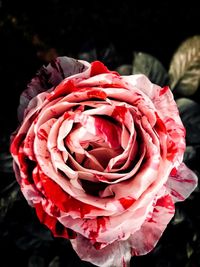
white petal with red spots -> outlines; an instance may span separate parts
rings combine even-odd
[[[183,200],[193,191],[197,183],[196,175],[182,163],[185,146],[185,132],[173,96],[168,87],[161,88],[157,85],[152,84],[144,75],[120,76],[116,73],[110,71],[101,63],[96,61],[91,64],[64,57],[57,60],[41,70],[22,95],[19,110],[19,116],[22,121],[20,126],[12,141],[11,150],[14,160],[14,170],[22,191],[29,204],[35,207],[39,219],[57,236],[71,239],[73,247],[81,258],[100,266],[126,266],[130,260],[131,255],[141,255],[150,251],[156,244],[174,213],[174,202]]]

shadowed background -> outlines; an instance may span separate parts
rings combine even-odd
[[[159,59],[167,70],[173,54],[182,41],[189,37],[200,33],[199,22],[199,9],[196,2],[182,3],[176,6],[167,1],[162,1],[158,4],[148,3],[148,6],[142,1],[112,1],[104,3],[103,1],[94,1],[88,2],[52,0],[46,1],[8,1],[0,1],[0,80],[1,94],[0,117],[0,148],[2,152],[0,158],[3,167],[0,166],[0,248],[1,254],[0,265],[6,267],[15,265],[32,267],[91,266],[80,261],[67,241],[60,239],[53,239],[49,231],[43,226],[39,224],[33,210],[29,207],[19,191],[12,173],[10,157],[8,151],[10,134],[17,128],[17,118],[16,114],[20,93],[25,89],[27,84],[41,65],[46,64],[57,56],[65,55],[89,60],[96,59],[102,60],[109,68],[114,69],[123,64],[132,64],[133,58],[133,52],[145,52]],[[198,189],[185,203],[178,205],[176,217],[170,224],[154,251],[146,256],[134,258],[131,266],[141,267],[149,265],[159,267],[200,267],[200,215],[198,205],[200,199]],[[191,149],[185,162],[198,173],[199,169],[198,165],[200,152],[198,143],[193,151],[193,142],[190,142]],[[199,92],[195,96],[199,103]],[[200,114],[197,108],[196,117]],[[195,119],[193,123],[200,123]],[[193,118],[192,114],[189,118]]]

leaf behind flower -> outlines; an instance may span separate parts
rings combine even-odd
[[[168,75],[166,70],[160,61],[156,58],[148,54],[140,52],[136,53],[134,53],[133,66],[133,68],[132,73],[135,74],[141,74],[141,73],[147,76],[151,81],[152,82],[161,86],[168,85],[169,80]]]
[[[179,110],[182,121],[186,129],[186,136],[187,144],[192,145],[199,145],[200,143],[200,105],[194,101],[190,99],[186,98],[180,98],[176,101]]]
[[[180,95],[186,96],[193,95],[196,91],[198,88],[200,84],[200,36],[193,36],[182,43],[175,53],[171,61],[169,71],[171,90],[175,89],[177,93],[182,94]]]

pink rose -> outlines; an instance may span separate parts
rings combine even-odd
[[[11,151],[14,161],[14,168],[17,180],[28,203],[34,207],[40,221],[50,228],[54,235],[70,239],[73,247],[81,259],[91,262],[99,266],[125,266],[130,260],[131,255],[143,255],[153,249],[174,214],[174,203],[186,199],[195,187],[197,182],[197,176],[182,163],[185,146],[185,130],[180,119],[176,104],[170,90],[167,86],[163,88],[151,83],[144,75],[121,76],[117,73],[109,71],[102,63],[97,61],[90,64],[84,61],[79,61],[65,57],[61,57],[47,66],[42,68],[36,77],[30,83],[27,90],[22,94],[18,113],[21,124],[12,140]]]

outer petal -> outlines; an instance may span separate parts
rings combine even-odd
[[[39,203],[35,205],[36,212],[39,219],[41,223],[45,224],[52,232],[53,233],[55,237],[60,237],[69,238],[69,237],[68,233],[66,229],[63,225],[58,222],[56,218],[47,214],[43,209],[41,204]]]
[[[168,194],[158,199],[155,205],[151,218],[143,224],[141,228],[130,237],[130,244],[132,248],[132,255],[142,255],[146,254],[154,248],[161,236],[167,225],[172,218],[174,214],[174,205],[171,196]]]
[[[89,240],[80,235],[78,235],[76,239],[71,241],[73,247],[81,259],[92,263],[102,267],[124,267],[129,266],[131,255],[142,255],[147,253],[153,249],[157,243],[166,227],[169,222],[174,214],[174,205],[172,200],[169,194],[158,199],[155,205],[152,215],[151,219],[145,222],[139,230],[132,235],[131,235],[129,239],[122,241],[116,241],[109,245],[99,250],[98,250],[92,246]]]
[[[172,197],[175,202],[182,201],[184,200],[190,195],[197,185],[198,179],[195,173],[188,168],[184,163],[181,163],[179,167],[176,169],[174,168],[171,173],[167,182],[167,187]]]
[[[20,121],[22,121],[24,112],[30,100],[40,93],[46,91],[51,88],[58,85],[65,78],[75,74],[80,73],[84,71],[88,68],[88,66],[87,62],[75,60],[75,59],[67,57],[58,57],[47,66],[43,66],[38,72],[36,75],[36,77],[32,79],[27,88],[21,95],[20,100],[20,104],[18,110],[18,117]]]
[[[123,76],[123,78],[127,83],[130,88],[131,92],[135,87],[145,94],[146,98],[145,100],[150,99],[154,105],[157,113],[161,119],[164,123],[167,131],[168,137],[168,152],[167,159],[174,163],[175,167],[179,166],[183,159],[183,155],[185,148],[185,130],[181,121],[178,110],[177,106],[174,100],[173,95],[168,86],[162,88],[150,82],[150,81],[146,76],[142,75]]]
[[[99,250],[98,250],[91,244],[89,240],[85,238],[81,235],[77,235],[77,239],[71,240],[72,245],[74,249],[82,260],[90,262],[98,266],[103,267],[128,267],[129,265],[130,260],[131,256],[131,249],[128,241],[116,241],[110,245],[107,246]]]
[[[27,89],[21,96],[19,111],[19,119],[24,117],[24,121],[13,143],[13,154],[16,162],[15,171],[23,192],[30,204],[35,205],[39,219],[51,229],[56,236],[70,237],[70,228],[78,233],[77,239],[71,242],[74,248],[82,259],[103,267],[124,267],[128,265],[131,255],[142,255],[150,251],[156,244],[174,213],[174,205],[173,200],[179,201],[187,197],[196,186],[197,178],[184,164],[180,165],[185,147],[184,139],[185,134],[173,96],[168,87],[161,88],[153,84],[143,75],[138,75],[122,77],[112,73],[100,62],[89,63],[64,57],[56,60],[40,70],[36,78],[32,80]],[[65,146],[80,157],[81,142],[91,140],[90,136],[85,131],[107,141],[111,149],[120,150],[122,146],[125,151],[132,147],[128,140],[138,141],[140,152],[140,159],[127,173],[103,172],[103,166],[101,171],[97,171],[93,166],[95,162],[103,157],[98,147],[84,154],[90,159],[82,161],[74,158]],[[96,182],[110,183],[105,190],[101,192],[101,198],[87,194],[81,187],[78,178]],[[118,107],[117,121],[127,126],[126,142],[122,142],[121,135],[118,126],[99,118],[98,115],[114,116],[116,112],[115,104],[125,102],[122,106]],[[134,117],[137,132],[141,130],[140,139],[131,139],[134,130],[129,126],[130,120],[125,112],[128,106],[132,106],[131,113]],[[26,161],[25,152],[29,156],[29,160],[37,159],[38,166],[32,172],[32,180],[26,179],[29,174]],[[75,114],[72,121],[66,129],[65,123],[68,118],[68,111]],[[73,123],[80,123],[80,128],[75,128],[68,136]],[[65,164],[75,168],[74,174]],[[137,170],[145,157],[142,168]],[[82,139],[80,135],[82,127],[84,129]],[[170,170],[175,166],[174,170],[169,177]],[[75,151],[76,145],[77,140],[79,150]],[[123,158],[137,153],[127,154]],[[36,153],[29,154],[31,149]],[[81,109],[77,108],[77,104],[81,105]],[[84,104],[89,107],[84,110]],[[124,178],[129,179],[120,183]],[[111,167],[115,167],[115,161]],[[64,172],[69,179],[66,179]],[[114,195],[115,197],[105,198]]]

